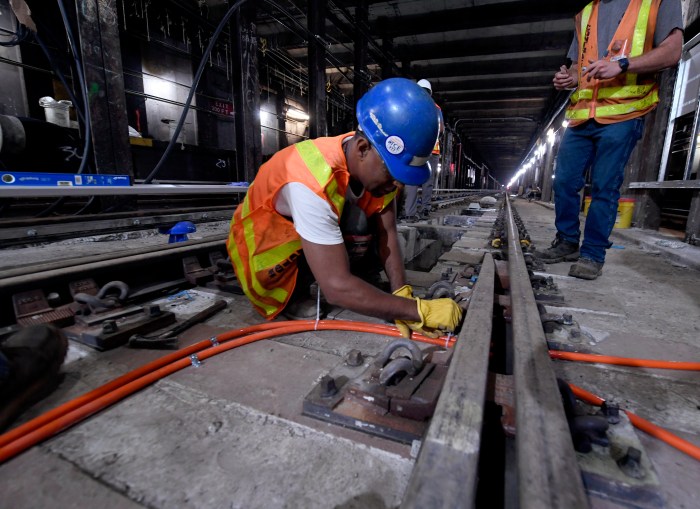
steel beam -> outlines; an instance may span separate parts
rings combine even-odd
[[[252,2],[241,7],[233,16],[229,26],[232,39],[234,98],[235,128],[236,134],[236,156],[239,175],[244,175],[247,182],[252,182],[262,162],[262,143],[259,110],[260,106],[259,93],[259,81],[257,55],[257,29],[255,23],[256,9]]]
[[[356,30],[354,45],[354,93],[354,106],[353,111],[355,111],[359,100],[369,88],[364,76],[367,72],[367,56],[368,42],[365,34],[369,32],[368,15],[368,4],[367,0],[357,0],[355,12]]]
[[[325,39],[326,7],[326,0],[311,0],[308,5],[308,28],[317,38],[309,38],[308,47],[309,105],[309,127],[310,139],[328,135],[326,108],[325,68],[326,51],[319,41]]]
[[[224,194],[238,194],[247,192],[248,186],[206,185],[183,185],[151,184],[149,185],[117,186],[113,187],[105,186],[0,186],[0,198],[24,198],[66,196],[105,196],[128,195],[163,195],[186,194],[193,195]]]
[[[93,151],[96,172],[102,174],[124,174],[133,175],[133,171],[128,132],[128,123],[118,25],[118,16],[115,2],[108,0],[77,0],[76,4],[83,69],[88,92]]]

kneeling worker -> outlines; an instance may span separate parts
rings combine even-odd
[[[454,331],[461,318],[462,311],[452,299],[423,300],[414,297],[406,278],[396,225],[396,192],[402,185],[420,185],[429,177],[430,171],[427,165],[438,133],[438,112],[431,98],[412,81],[400,77],[379,82],[359,100],[356,113],[360,131],[342,135],[303,141],[279,151],[261,167],[244,200],[235,211],[227,244],[238,280],[254,307],[267,319],[272,319],[308,295],[308,284],[315,278],[328,303],[360,313],[396,322],[404,337],[410,336],[410,329],[435,337],[442,331]],[[352,274],[340,224],[344,209],[351,206],[359,207],[376,226],[377,250],[394,295],[386,293]]]

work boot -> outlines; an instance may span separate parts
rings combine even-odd
[[[62,331],[50,325],[41,324],[27,327],[14,334],[0,344],[0,364],[3,368],[0,380],[0,431],[5,429],[26,409],[55,390],[61,379],[59,371],[67,353],[68,341]]]
[[[317,298],[308,297],[305,291],[304,295],[292,296],[289,302],[282,312],[283,316],[290,320],[305,320],[316,319],[317,315]],[[319,318],[323,318],[326,313],[326,307],[323,298],[321,298],[320,305]],[[312,295],[317,292],[311,292]]]
[[[551,247],[541,252],[536,252],[536,257],[544,263],[556,263],[564,261],[576,261],[579,257],[579,248],[578,243],[569,242],[562,239],[558,234],[554,241],[552,242]]]
[[[283,316],[290,320],[307,320],[316,319],[317,315],[317,301],[314,299],[307,299],[289,303],[282,312]],[[323,303],[320,304],[320,310],[318,314],[319,318],[323,318],[326,313],[325,307]]]
[[[594,261],[587,258],[581,257],[577,262],[572,265],[568,275],[572,277],[589,280],[593,280],[602,274],[603,263]]]

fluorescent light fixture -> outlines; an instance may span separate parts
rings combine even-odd
[[[289,108],[286,114],[288,118],[298,120],[309,120],[309,115],[303,111],[292,108]]]

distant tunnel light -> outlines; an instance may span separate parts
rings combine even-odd
[[[310,118],[308,114],[300,110],[295,109],[290,107],[287,111],[287,117],[291,119],[300,120],[302,121],[307,120]]]

